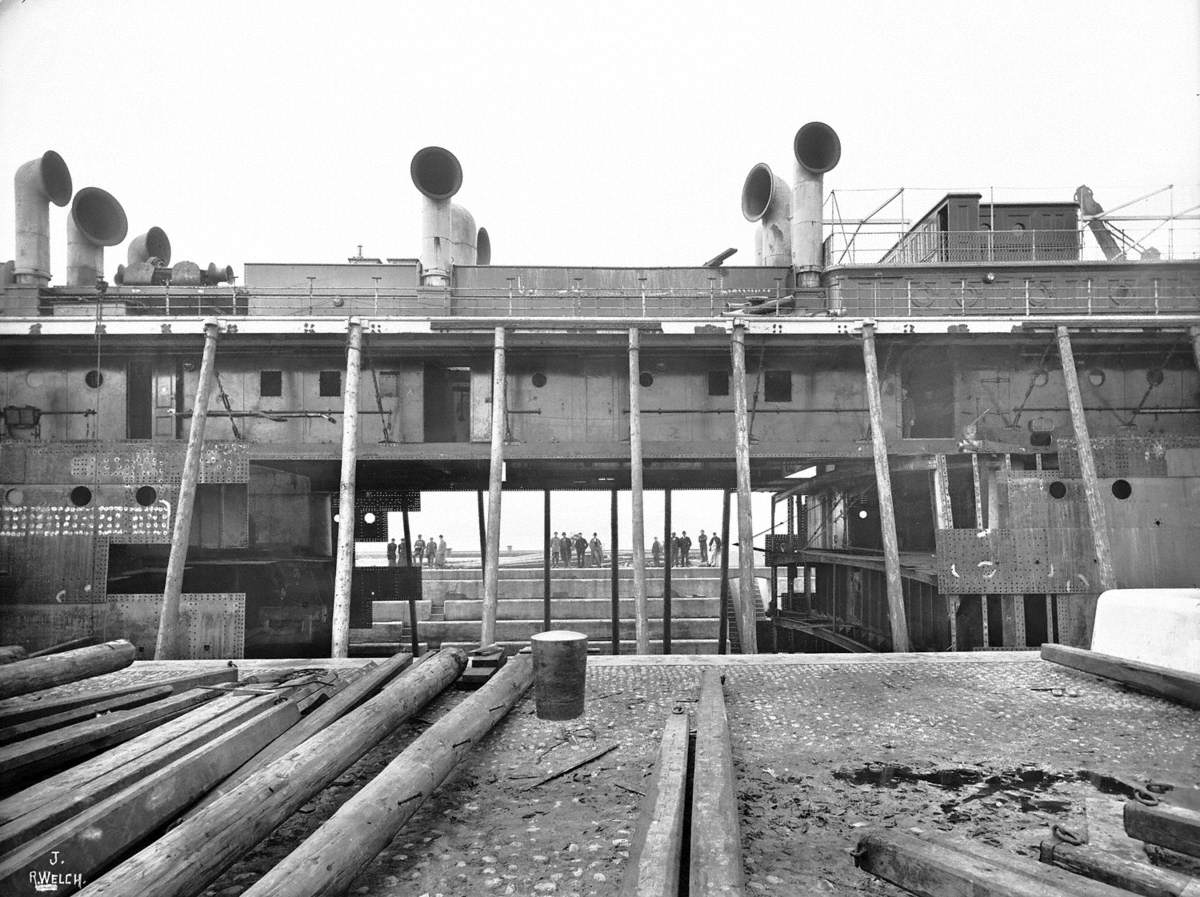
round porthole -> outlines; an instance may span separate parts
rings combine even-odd
[[[144,486],[137,489],[135,496],[137,503],[144,507],[152,506],[157,500],[157,490],[151,486]]]
[[[23,504],[24,500],[24,495],[22,490],[18,488],[11,488],[5,494],[5,499],[6,503],[12,506],[19,506]]]
[[[653,375],[649,372],[641,372],[639,379],[640,385],[643,387],[648,387],[652,386],[654,379]]]
[[[85,375],[85,384],[90,388],[99,388],[103,382],[103,375],[99,370],[91,369]]]
[[[1111,486],[1112,495],[1119,500],[1126,500],[1131,496],[1132,492],[1131,484],[1126,479],[1116,479]]]
[[[868,519],[869,513],[866,509],[862,509],[858,511],[858,517],[863,520]]]
[[[1156,387],[1162,384],[1164,379],[1164,374],[1162,369],[1151,369],[1146,372],[1146,379],[1149,386]]]
[[[1066,484],[1060,481],[1052,481],[1048,488],[1049,494],[1056,499],[1061,499],[1065,497],[1067,493],[1067,489]]]
[[[83,507],[89,505],[92,500],[92,492],[87,486],[78,486],[71,491],[70,496],[72,504],[78,507]]]
[[[376,523],[376,515],[372,512],[367,512],[364,516],[363,520],[366,524],[370,525]]]
[[[531,379],[534,386],[538,388],[544,387],[547,382],[547,377],[543,372],[539,371],[533,374]]]
[[[333,517],[333,522],[336,523],[340,523],[340,514],[334,514]]]

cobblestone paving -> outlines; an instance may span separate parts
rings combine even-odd
[[[732,733],[746,870],[751,893],[901,894],[899,890],[855,869],[849,851],[862,833],[874,827],[949,832],[1031,857],[1053,821],[1082,827],[1084,802],[1153,780],[1193,789],[1200,778],[1200,714],[1038,661],[1033,654],[1028,662],[860,662],[741,665],[726,667],[726,698]],[[531,694],[486,738],[380,856],[363,870],[348,893],[372,895],[610,895],[618,893],[646,781],[654,763],[663,722],[676,702],[693,705],[704,666],[595,665],[588,671],[587,712],[578,720],[557,724],[536,719]],[[450,692],[370,753],[208,890],[209,895],[234,896],[293,847],[432,721],[462,699],[464,692]],[[531,788],[540,777],[614,741],[616,750],[555,781]]]

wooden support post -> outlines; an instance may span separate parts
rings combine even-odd
[[[892,638],[892,651],[907,652],[910,648],[900,567],[898,540],[895,520],[886,439],[883,427],[882,405],[873,324],[866,322],[863,326],[863,351],[866,374],[866,387],[869,409],[884,554],[887,597]]]
[[[978,531],[986,528],[984,514],[983,486],[980,461],[978,453],[972,453],[971,458],[973,481],[973,487],[975,527]]]
[[[477,515],[478,537],[481,562],[481,570],[486,568],[487,548],[487,529],[484,496],[482,490],[476,490],[477,502]]]
[[[631,328],[629,334],[629,400],[632,524],[631,528],[635,631],[635,653],[640,654],[649,654],[649,632],[646,584],[642,441],[640,413],[640,335],[637,328]]]
[[[675,897],[679,892],[684,831],[684,816],[689,744],[689,720],[686,712],[676,712],[667,717],[661,741],[657,767],[644,800],[621,891],[621,897]]]
[[[298,708],[291,702],[270,709],[182,757],[37,836],[0,860],[0,893],[17,894],[30,885],[30,877],[39,870],[54,869],[67,879],[78,874],[82,883],[90,880],[94,874],[166,823],[212,787],[237,766],[283,732],[301,716]]]
[[[303,745],[256,773],[221,798],[172,829],[137,854],[90,884],[89,897],[137,894],[141,897],[173,897],[197,893],[268,835],[291,814],[457,678],[466,666],[466,654],[457,648],[437,652],[390,684],[377,696],[306,741]]]
[[[483,686],[428,728],[373,779],[338,809],[317,831],[243,893],[248,897],[303,897],[344,892],[352,879],[388,844],[480,738],[489,732],[513,707],[532,683],[532,658],[517,655]]]
[[[719,670],[711,668],[703,672],[700,697],[696,713],[696,737],[692,802],[690,844],[689,893],[693,897],[728,897],[744,894],[745,886],[736,784],[722,682]]]
[[[408,597],[410,628],[411,654],[413,658],[420,656],[419,643],[418,621],[415,595],[410,593]],[[409,570],[415,569],[411,536],[409,513],[409,509],[406,502],[402,510],[403,529],[406,557],[406,565]]]
[[[208,406],[214,380],[216,345],[220,326],[215,319],[207,319],[204,324],[204,345],[178,496],[175,505],[173,530],[155,650],[155,660],[176,659],[182,657],[180,613],[183,577],[186,564],[196,489],[199,477]]]
[[[1039,897],[1128,897],[1127,892],[985,846],[977,841],[965,842],[934,836],[918,837],[898,831],[869,833],[861,838],[853,854],[858,867],[902,888],[925,897]]]
[[[664,562],[662,651],[663,655],[670,654],[672,578],[672,566],[675,559],[672,538],[672,494],[671,489],[667,487],[664,491]]]
[[[38,658],[29,658],[0,666],[0,699],[20,695],[118,670],[131,665],[136,657],[136,649],[128,640],[120,639],[93,646]]]
[[[1138,894],[1156,897],[1180,897],[1191,884],[1195,893],[1195,879],[1188,875],[1115,855],[1109,851],[1091,844],[1075,845],[1060,841],[1044,840],[1039,848],[1041,862]]]
[[[494,643],[498,597],[502,486],[504,462],[504,442],[507,428],[505,330],[501,325],[495,328],[493,371],[491,445],[489,476],[489,494],[487,540],[487,560],[485,568],[480,644],[483,648]]]
[[[354,559],[354,540],[356,516],[356,476],[358,437],[358,396],[361,366],[362,325],[358,318],[348,319],[347,358],[343,402],[343,424],[339,497],[339,519],[333,603],[331,657],[344,658],[348,656],[351,600]]]
[[[619,643],[620,633],[619,629],[620,609],[619,574],[619,567],[617,547],[619,532],[618,525],[618,493],[617,489],[611,489],[610,538],[611,555],[610,559],[611,573],[611,593],[612,613],[617,641],[614,645],[614,655],[619,654]]]
[[[937,454],[933,471],[934,488],[933,492],[936,529],[947,530],[954,528],[947,461],[945,454]],[[950,651],[958,651],[958,641],[957,618],[961,598],[957,595],[945,595],[946,607],[950,630]]]
[[[1064,645],[1044,644],[1040,648],[1041,659],[1116,681],[1133,689],[1200,709],[1200,675]]]
[[[1060,356],[1075,437],[1079,463],[1094,541],[1098,581],[1096,591],[1110,590],[1117,587],[1111,552],[1105,507],[1098,487],[1096,467],[1082,402],[1070,338],[1066,326],[1057,326],[1056,331]]]
[[[735,460],[738,501],[739,561],[739,600],[738,604],[739,636],[743,654],[757,654],[755,585],[754,580],[753,527],[751,507],[751,485],[748,418],[747,409],[745,353],[745,325],[735,320],[732,330],[731,349],[733,381],[735,428]]]
[[[1135,800],[1128,800],[1124,806],[1123,816],[1125,830],[1129,837],[1194,857],[1200,857],[1200,812],[1184,807],[1165,804],[1148,806]]]
[[[544,546],[543,561],[543,631],[548,631],[552,628],[551,619],[551,552],[558,550],[558,545],[551,547],[551,498],[550,489],[545,489],[543,499]]]
[[[729,588],[729,558],[730,516],[731,494],[728,488],[723,490],[720,571],[720,598],[718,644],[718,654],[727,654],[730,593]]]

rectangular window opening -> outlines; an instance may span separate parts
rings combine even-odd
[[[323,397],[337,397],[342,394],[341,381],[341,371],[334,370],[332,371],[321,371],[319,374],[319,395]]]
[[[792,398],[792,378],[791,371],[785,370],[764,371],[764,401],[769,402],[790,402]]]
[[[260,372],[260,387],[259,394],[263,397],[280,397],[282,394],[282,372],[278,370],[264,370]]]
[[[729,396],[729,378],[730,376],[728,371],[719,370],[717,371],[708,371],[708,396]]]

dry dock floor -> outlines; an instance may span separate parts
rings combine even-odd
[[[676,704],[693,707],[705,667],[723,668],[749,894],[902,894],[900,890],[854,868],[850,851],[862,833],[872,827],[955,834],[1033,858],[1053,822],[1081,829],[1100,814],[1117,814],[1129,788],[1153,781],[1174,785],[1190,802],[1200,798],[1200,713],[1041,661],[1036,652],[979,652],[955,654],[589,657],[585,716],[565,723],[537,719],[532,692],[484,739],[381,855],[364,868],[349,890],[351,895],[616,895],[628,860],[630,842],[665,718]],[[424,728],[468,693],[451,689],[374,749],[204,892],[234,897],[314,829]],[[540,777],[614,741],[617,749],[569,774],[536,787]],[[355,663],[356,661],[237,661],[244,673],[265,666]],[[137,664],[140,677],[160,664]]]

